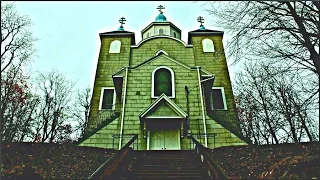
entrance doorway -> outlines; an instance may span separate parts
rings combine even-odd
[[[147,148],[149,150],[179,150],[181,149],[180,144],[180,136],[181,122],[183,121],[176,119],[155,119],[151,121],[150,120],[147,124],[148,133]]]
[[[177,129],[173,130],[169,130],[153,131],[149,131],[150,136],[149,141],[149,150],[180,150],[180,131]]]

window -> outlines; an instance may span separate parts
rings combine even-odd
[[[114,110],[115,108],[115,104],[116,98],[115,89],[112,87],[105,87],[107,88],[102,88],[101,92],[100,103],[99,110]]]
[[[150,37],[150,33],[148,31],[147,36],[147,38]]]
[[[121,41],[117,40],[115,40],[111,42],[110,46],[109,53],[120,53],[121,43]]]
[[[174,38],[178,38],[176,36],[176,32],[173,32],[173,33]]]
[[[211,96],[212,100],[211,107],[212,110],[227,110],[226,99],[225,100],[224,88],[222,87],[213,87],[211,92]]]
[[[159,30],[159,35],[164,35],[164,31],[161,27]]]
[[[214,52],[214,48],[213,41],[210,39],[204,39],[202,40],[203,52]]]
[[[172,70],[170,68],[162,66],[155,69],[152,73],[152,98],[155,98],[159,96],[163,93],[169,97],[173,98],[175,97],[174,84],[174,74]]]

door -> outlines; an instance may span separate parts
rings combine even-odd
[[[153,131],[149,131],[150,133],[149,139],[150,143],[150,145],[149,149],[152,150],[180,150],[180,143],[179,130],[177,129],[173,130],[165,130]]]

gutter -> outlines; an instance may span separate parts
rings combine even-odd
[[[204,105],[203,101],[202,88],[200,74],[200,68],[201,68],[200,66],[196,66],[198,75],[198,79],[199,85],[200,96],[202,111],[203,126],[204,130],[205,138],[205,146],[207,149],[208,145],[208,142],[206,128],[206,121],[205,116]]]
[[[122,140],[123,130],[124,120],[125,108],[126,98],[127,86],[128,72],[128,68],[130,67],[125,67],[126,71],[125,78],[125,85],[124,89],[123,102],[122,108],[121,119],[121,126],[120,131],[119,135],[120,133],[119,146],[119,151],[122,147]]]

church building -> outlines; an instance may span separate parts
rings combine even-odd
[[[88,146],[119,149],[125,145],[134,134],[138,134],[137,144],[139,150],[190,150],[192,145],[189,136],[193,136],[206,147],[211,148],[226,146],[245,145],[249,142],[241,133],[237,117],[229,74],[222,41],[223,35],[222,31],[206,29],[203,24],[203,17],[197,17],[201,27],[193,31],[188,32],[188,39],[186,43],[181,39],[182,31],[165,17],[162,10],[165,8],[161,5],[157,8],[160,13],[150,24],[141,31],[142,41],[135,42],[135,33],[124,30],[125,18],[120,19],[121,26],[115,31],[100,33],[101,46],[97,64],[88,125],[85,136],[77,143],[81,146]]]

